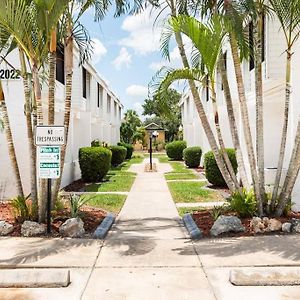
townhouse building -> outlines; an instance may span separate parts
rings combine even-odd
[[[278,161],[283,120],[285,93],[285,76],[286,46],[285,39],[278,20],[274,18],[266,18],[264,22],[264,28],[263,35],[264,39],[263,46],[263,91],[264,113],[264,127],[265,167],[266,184],[272,186],[275,180],[276,169]],[[210,147],[200,121],[191,93],[187,92],[183,96],[180,103],[183,123],[183,134],[188,146],[201,146],[204,154],[211,149]],[[289,122],[287,147],[284,162],[284,170],[287,169],[294,142],[294,138],[300,111],[299,101],[300,87],[298,83],[300,79],[300,42],[297,41],[294,48],[292,60],[292,87]],[[240,117],[240,112],[234,68],[230,49],[230,45],[225,43],[223,47],[223,51],[226,62],[226,67],[233,103],[236,118],[241,139],[241,145],[244,158],[246,162],[248,174],[250,179],[250,173],[245,144],[243,137],[243,129]],[[247,103],[248,108],[253,141],[255,146],[256,129],[255,108],[255,72],[253,59],[249,61],[244,60],[241,67],[245,86]],[[222,134],[225,141],[226,147],[233,147],[231,134],[229,126],[226,105],[221,80],[220,74],[216,74],[217,98],[217,102]],[[212,128],[214,129],[213,109],[208,88],[199,86],[200,95]],[[293,193],[294,210],[300,210],[300,181],[298,177]],[[253,32],[252,23],[248,27],[250,37]]]
[[[62,187],[81,177],[78,159],[78,151],[80,147],[89,146],[93,140],[97,139],[110,145],[116,144],[120,139],[120,131],[121,117],[123,106],[118,98],[99,75],[93,66],[91,62],[86,62],[81,66],[79,66],[79,54],[75,48],[74,55],[74,64],[72,98],[70,124],[68,138],[67,152],[64,169],[62,176]],[[3,79],[2,83],[7,104],[16,151],[17,159],[19,164],[22,179],[25,184],[24,188],[27,195],[30,191],[30,177],[29,154],[25,119],[24,112],[24,100],[23,85],[21,79]],[[7,199],[16,195],[15,185],[15,181],[10,162],[5,134],[0,132],[0,199]],[[55,107],[55,125],[62,125],[64,117],[65,86],[64,55],[62,51],[58,51],[57,56],[56,86]],[[18,51],[10,54],[0,66],[1,70],[9,70],[13,67],[19,69]],[[48,100],[48,89],[47,85],[43,84],[42,89],[42,97],[45,120],[47,120]]]

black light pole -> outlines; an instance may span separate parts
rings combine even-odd
[[[150,134],[150,139],[149,137],[150,143],[150,170],[152,170],[152,131]]]

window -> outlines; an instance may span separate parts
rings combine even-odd
[[[210,98],[209,91],[209,79],[207,75],[206,77],[206,88],[205,86],[206,90],[206,102],[208,102]]]
[[[249,44],[250,52],[249,69],[250,71],[254,69],[255,65],[254,58],[254,43],[253,28],[253,24],[252,20],[249,24]]]
[[[82,69],[82,89],[83,95],[82,93],[83,98],[85,98],[86,100],[87,90],[87,72],[85,68],[83,66]]]
[[[110,114],[111,110],[111,96],[109,95],[107,95],[107,113]]]
[[[249,25],[249,38],[250,54],[249,69],[250,71],[255,68],[254,53],[254,43],[253,22],[250,22]],[[262,62],[265,61],[265,15],[263,15],[262,19],[262,23],[261,42],[261,58]]]
[[[103,88],[97,81],[97,107],[99,108],[103,106]]]
[[[56,61],[56,80],[62,83],[63,84],[65,84],[65,78],[64,61],[64,50],[63,46],[58,46],[56,56],[57,54]]]

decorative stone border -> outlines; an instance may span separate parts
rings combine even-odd
[[[101,223],[96,229],[93,235],[93,238],[96,239],[104,239],[114,222],[116,217],[114,214],[110,213],[104,218],[104,219]]]
[[[202,234],[200,230],[194,221],[191,215],[191,214],[188,213],[184,215],[182,219],[183,219],[184,224],[189,234],[191,239],[200,239],[202,238]]]

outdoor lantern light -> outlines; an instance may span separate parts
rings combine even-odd
[[[181,124],[178,129],[180,133],[181,132],[183,131],[183,126]]]
[[[159,134],[157,131],[153,131],[155,132],[152,132],[152,136],[153,138],[157,138]]]

